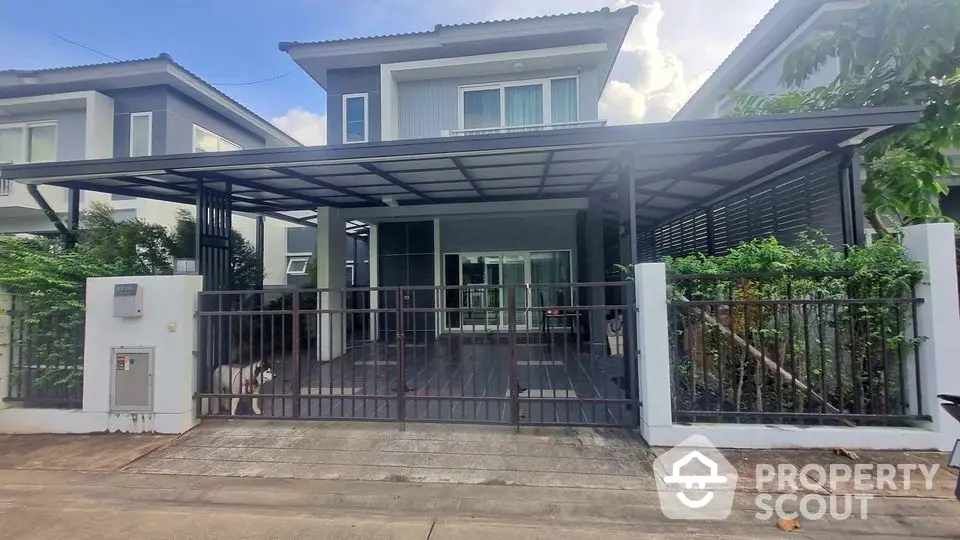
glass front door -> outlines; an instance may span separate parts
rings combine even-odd
[[[461,309],[462,316],[448,315],[447,328],[461,328],[465,330],[478,331],[507,328],[509,324],[509,315],[506,310],[509,305],[509,289],[516,291],[516,323],[518,330],[539,327],[542,314],[532,314],[529,306],[552,306],[558,302],[569,301],[569,288],[555,285],[571,282],[570,251],[544,251],[537,252],[467,253],[446,255],[454,264],[446,265],[446,283],[463,285],[459,295],[459,306],[453,305],[449,299],[457,297],[447,295],[449,307],[457,307]],[[536,287],[548,283],[554,285],[550,287]],[[451,276],[454,271],[460,275]]]

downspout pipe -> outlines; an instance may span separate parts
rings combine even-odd
[[[47,202],[39,191],[37,185],[27,183],[26,187],[31,196],[37,204],[44,212],[49,219],[60,234],[65,247],[71,247],[75,242],[75,236],[64,224],[57,214]]]

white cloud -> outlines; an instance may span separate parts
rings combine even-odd
[[[699,81],[698,86],[705,80],[705,76],[698,76],[695,81],[688,82],[684,75],[683,65],[675,55],[661,49],[659,29],[665,13],[659,2],[651,4],[640,4],[637,16],[627,34],[607,88],[601,97],[600,112],[602,118],[606,118],[612,123],[666,122],[678,111],[693,92],[692,83]],[[612,8],[617,9],[638,3],[628,0],[618,0]]]
[[[305,145],[310,146],[326,145],[326,115],[311,112],[298,106],[289,110],[286,114],[271,119],[272,123]]]

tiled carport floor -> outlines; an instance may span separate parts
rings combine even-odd
[[[541,342],[521,343],[512,347],[508,343],[441,339],[403,347],[403,377],[405,400],[405,419],[412,420],[506,423],[510,421],[508,404],[511,358],[515,359],[521,399],[521,420],[529,423],[631,425],[631,416],[622,403],[602,401],[622,399],[624,394],[618,383],[624,372],[622,359],[585,352],[582,346],[559,339],[549,345]],[[356,342],[344,356],[329,362],[318,362],[315,351],[304,350],[299,356],[299,373],[292,355],[288,353],[273,361],[276,379],[263,387],[262,394],[284,394],[292,397],[263,399],[264,417],[281,418],[397,419],[398,415],[397,393],[400,386],[400,350],[394,345],[381,342]],[[299,411],[295,411],[295,393],[299,380]]]

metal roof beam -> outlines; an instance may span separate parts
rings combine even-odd
[[[555,154],[555,152],[551,150],[548,154],[540,180],[539,189],[538,187],[537,196],[539,197],[543,191],[550,169],[552,165]]]
[[[362,199],[377,204],[387,204],[371,196],[359,193],[347,188],[337,186],[329,183],[307,174],[298,172],[286,167],[277,167],[269,170],[310,183],[321,188],[328,189],[346,195]]]
[[[318,197],[311,197],[300,194],[294,191],[259,184],[251,180],[236,178],[222,173],[210,171],[197,173],[172,170],[168,170],[166,173],[190,178],[208,180],[233,184],[289,198],[313,203],[317,206],[337,206],[326,199]]]
[[[368,163],[359,163],[358,165],[370,172],[380,177],[394,185],[403,189],[412,194],[416,195],[425,201],[432,203],[435,203],[436,201],[424,193],[396,178],[391,174],[384,171]]]
[[[478,185],[472,175],[464,166],[459,158],[454,157],[450,159],[453,162],[457,169],[464,178],[479,195],[481,199],[486,200],[486,196],[483,191]]]

